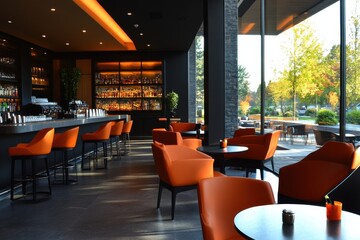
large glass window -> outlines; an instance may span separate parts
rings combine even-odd
[[[247,127],[251,127],[255,126],[258,130],[260,128],[261,92],[261,50],[260,46],[261,42],[261,38],[259,34],[260,28],[259,24],[260,20],[258,10],[260,1],[255,1],[247,11],[243,11],[239,7],[239,21],[238,50],[238,94],[239,104],[238,102],[239,110],[239,120],[240,126]]]
[[[285,2],[289,5],[284,7],[284,2],[271,1],[271,4],[266,4],[265,16],[264,67],[265,94],[264,103],[265,120],[264,127],[274,129],[282,129],[284,133],[282,140],[297,144],[323,145],[315,137],[313,129],[331,132],[334,139],[339,140],[340,88],[340,1],[327,6],[321,4],[314,6],[304,7],[305,11],[298,12],[290,11],[286,15],[284,9],[294,9],[294,2]],[[260,21],[252,16],[260,16],[260,1],[257,0],[245,10],[243,15],[239,14],[239,44],[238,51],[239,66],[244,74],[238,74],[248,80],[249,92],[245,94],[239,91],[239,99],[244,100],[244,96],[251,96],[249,103],[250,107],[247,114],[242,110],[242,102],[239,103],[239,117],[246,115],[251,119],[255,111],[260,112],[260,81],[261,64],[260,52],[261,46],[259,26]],[[346,59],[347,63],[346,72],[346,128],[348,136],[356,135],[360,122],[360,73],[359,36],[360,25],[359,0],[346,1]],[[288,125],[305,125],[305,129],[289,132]],[[348,138],[344,140],[352,140]]]
[[[355,137],[357,142],[359,140],[360,120],[360,41],[359,35],[360,33],[360,0],[347,0],[346,3],[346,70],[346,133],[347,131],[346,140],[350,141]]]

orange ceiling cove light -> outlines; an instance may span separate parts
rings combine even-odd
[[[105,10],[96,0],[74,0],[72,1],[76,4],[99,24],[108,32],[121,44],[128,50],[136,50],[135,46],[131,39],[128,36],[123,30],[113,19]]]

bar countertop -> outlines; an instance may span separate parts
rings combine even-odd
[[[64,119],[59,119],[43,121],[35,122],[24,123],[14,124],[0,124],[0,134],[18,134],[30,132],[38,131],[44,128],[58,128],[75,126],[94,123],[108,121],[120,120],[122,119],[126,121],[130,120],[130,115],[105,115],[107,116],[89,117],[84,118]]]

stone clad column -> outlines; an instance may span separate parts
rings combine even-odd
[[[222,138],[231,136],[237,125],[238,98],[237,95],[237,0],[204,0],[204,61],[205,119],[205,123],[208,127],[208,131],[205,133],[208,140],[208,144],[215,144]]]

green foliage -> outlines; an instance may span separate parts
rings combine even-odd
[[[204,106],[204,45],[204,40],[203,36],[196,36],[195,40],[196,48],[196,106]]]
[[[172,91],[168,93],[167,92],[166,98],[169,109],[172,111],[177,108],[179,100],[179,97],[177,93],[173,91]]]
[[[248,80],[250,76],[245,67],[240,65],[238,65],[238,91],[239,101],[244,101],[249,94],[250,90],[249,84],[249,80]]]
[[[318,113],[318,115],[315,122],[320,125],[337,125],[338,121],[336,117],[336,113],[331,110],[325,109],[321,109]]]
[[[348,112],[346,116],[346,122],[352,124],[356,124],[360,125],[360,110],[355,110]]]
[[[308,116],[312,117],[316,117],[317,113],[317,112],[316,108],[309,108],[305,111],[305,115]]]
[[[249,114],[260,114],[260,107],[251,107],[249,111]]]
[[[292,111],[288,111],[284,113],[283,117],[292,117],[293,116],[293,112]]]
[[[66,67],[67,68],[62,68],[60,74],[61,81],[63,85],[64,89],[64,94],[65,100],[70,101],[76,99],[78,87],[79,87],[79,83],[81,75],[81,73],[80,69],[76,68]]]

